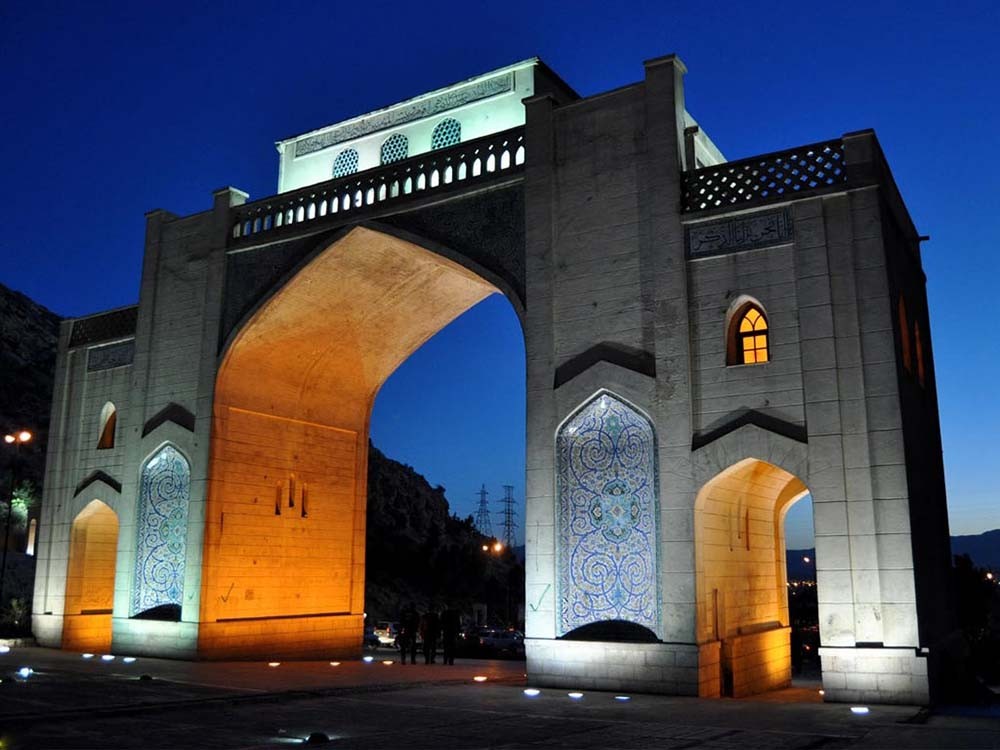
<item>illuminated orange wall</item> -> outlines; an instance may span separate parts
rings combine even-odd
[[[66,650],[100,652],[110,651],[112,630],[111,626],[119,526],[116,514],[104,503],[94,500],[82,510],[72,524],[66,588],[65,617],[63,627],[62,647]]]
[[[363,626],[367,452],[369,415],[380,385],[415,349],[454,318],[496,290],[465,269],[408,242],[359,227],[320,254],[260,308],[231,344],[219,371],[213,414],[210,475],[202,573],[199,654],[206,658],[286,656],[323,657],[360,650]]]
[[[702,695],[719,694],[712,686],[725,679],[729,693],[737,697],[790,685],[790,634],[788,616],[783,520],[788,507],[807,490],[796,477],[766,462],[751,459],[737,464],[707,483],[697,497],[695,521],[697,608],[697,636],[700,644],[719,643],[718,678],[702,674]]]

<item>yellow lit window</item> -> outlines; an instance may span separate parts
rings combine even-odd
[[[740,319],[737,335],[737,347],[741,364],[754,364],[767,362],[769,358],[768,325],[762,311],[755,306],[749,306]]]

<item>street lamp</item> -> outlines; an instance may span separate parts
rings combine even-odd
[[[3,595],[6,579],[6,563],[9,546],[9,534],[17,475],[20,458],[20,449],[22,445],[30,442],[33,436],[29,430],[21,430],[4,436],[4,443],[15,447],[15,456],[11,463],[10,476],[10,484],[8,496],[8,505],[4,529],[4,543],[2,557],[0,564],[0,608],[3,604]]]

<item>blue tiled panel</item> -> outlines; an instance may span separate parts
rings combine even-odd
[[[623,620],[642,625],[660,635],[660,616],[657,555],[657,474],[656,441],[653,426],[645,417],[611,394],[603,393],[590,400],[560,431],[557,438],[559,631],[563,634],[596,621]]]
[[[131,610],[133,615],[161,605],[182,603],[188,509],[190,490],[190,467],[182,454],[170,445],[166,445],[147,462],[141,475],[135,579]]]

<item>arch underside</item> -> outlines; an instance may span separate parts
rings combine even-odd
[[[793,503],[809,492],[801,479],[775,465],[753,458],[738,462],[709,480],[698,494],[695,507],[695,526],[697,621],[697,639],[702,652],[701,696],[708,697],[722,694],[737,697],[788,686],[791,680],[791,661],[784,533],[784,516]]]
[[[378,388],[411,353],[456,317],[498,289],[465,268],[406,240],[358,226],[318,255],[257,310],[231,344],[220,367],[216,383],[202,577],[199,653],[211,657],[259,655],[266,646],[268,654],[325,655],[360,647],[364,598],[366,479],[369,417]]]

